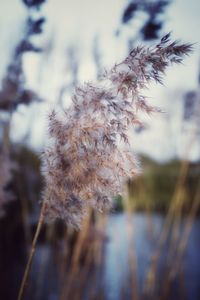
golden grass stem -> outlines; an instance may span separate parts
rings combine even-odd
[[[33,240],[29,256],[24,273],[21,283],[19,292],[17,300],[21,300],[23,299],[23,295],[25,290],[25,287],[27,282],[28,276],[30,272],[31,267],[33,258],[35,251],[38,238],[39,235],[43,224],[44,223],[44,219],[45,215],[44,216],[45,209],[46,207],[45,202],[43,202],[40,213],[40,215],[36,230]]]

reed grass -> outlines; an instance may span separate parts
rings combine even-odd
[[[191,45],[171,41],[168,33],[155,47],[149,48],[139,47],[133,50],[126,59],[112,68],[110,72],[106,73],[99,85],[88,83],[81,87],[77,87],[73,96],[73,106],[64,111],[65,119],[60,119],[53,110],[49,117],[49,132],[53,142],[52,146],[45,150],[42,158],[43,162],[43,170],[45,181],[41,211],[36,231],[17,300],[22,300],[39,234],[46,217],[52,220],[61,219],[68,225],[78,228],[82,225],[82,229],[79,233],[77,242],[73,252],[68,282],[61,293],[61,300],[71,296],[71,285],[79,270],[80,259],[87,240],[89,230],[91,209],[105,211],[112,207],[112,198],[122,191],[125,179],[136,175],[138,171],[137,162],[130,150],[128,130],[135,124],[140,123],[137,111],[143,111],[147,113],[157,112],[160,110],[148,104],[145,97],[141,94],[141,90],[146,88],[149,82],[153,80],[162,83],[162,76],[167,66],[172,63],[180,63],[185,55],[191,51]],[[86,252],[86,275],[93,260],[94,247],[93,243]],[[129,253],[132,278],[132,283],[136,281],[136,266],[131,252]],[[138,298],[137,293],[137,288],[134,288],[134,297]],[[129,237],[131,236],[130,225],[129,226]],[[78,290],[74,296],[78,297]]]

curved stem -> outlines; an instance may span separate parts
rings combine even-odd
[[[17,300],[22,300],[22,299],[27,281],[28,277],[31,267],[33,256],[34,255],[37,242],[38,238],[39,235],[44,221],[44,214],[46,206],[45,207],[45,202],[43,202],[40,213],[40,215],[36,230],[33,240],[29,256],[24,273],[21,283],[21,284]]]

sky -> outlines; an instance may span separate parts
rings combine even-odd
[[[107,68],[123,59],[127,54],[127,41],[141,25],[146,15],[140,14],[137,19],[127,25],[121,26],[121,15],[128,1],[124,0],[49,0],[42,6],[41,13],[47,20],[44,29],[44,34],[34,41],[46,47],[51,41],[53,48],[49,55],[43,55],[27,54],[24,60],[24,66],[27,77],[27,85],[37,91],[46,101],[41,105],[34,104],[29,108],[21,106],[12,118],[12,139],[18,142],[25,136],[31,125],[31,131],[30,144],[40,150],[45,144],[47,123],[47,115],[51,107],[54,107],[58,97],[59,88],[68,81],[67,68],[67,50],[69,46],[76,47],[80,67],[79,78],[81,82],[95,79],[95,66],[91,56],[94,39],[98,34],[103,66]],[[184,92],[198,89],[197,79],[199,70],[200,55],[200,34],[198,29],[200,25],[199,17],[200,7],[200,0],[174,0],[168,7],[164,16],[165,23],[162,34],[172,31],[173,38],[188,42],[195,43],[193,54],[185,60],[182,66],[174,66],[168,70],[165,80],[165,86],[152,85],[147,93],[151,103],[161,106],[166,113],[145,119],[149,129],[139,134],[133,133],[132,146],[135,151],[146,153],[159,160],[166,160],[176,156],[180,157],[184,155],[186,141],[181,133],[181,125],[180,121],[182,112],[181,100]],[[1,51],[0,60],[0,79],[4,73],[13,49],[23,32],[24,23],[27,16],[27,12],[20,0],[0,0],[0,47]],[[195,160],[199,155],[199,145],[195,144],[191,150],[190,157]],[[120,29],[120,35],[116,38],[115,33]],[[70,102],[66,98],[66,105]]]

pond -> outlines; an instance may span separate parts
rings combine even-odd
[[[167,237],[162,246],[160,238],[165,223],[165,219],[163,215],[155,214],[148,215],[142,213],[138,213],[133,215],[118,214],[114,214],[109,217],[107,225],[107,229],[108,241],[105,249],[104,282],[106,293],[106,299],[111,300],[117,300],[122,298],[123,288],[127,291],[124,295],[123,299],[129,298],[129,290],[139,290],[145,292],[145,284],[149,270],[152,265],[152,259],[156,254],[160,257],[157,263],[157,269],[156,284],[162,286],[166,269],[174,271],[176,263],[180,256],[176,252],[179,245],[186,238],[184,230],[189,225],[187,219],[180,222],[176,221],[179,226],[170,227]],[[200,290],[200,219],[195,219],[188,237],[187,246],[180,261],[180,267],[177,272],[170,290],[171,295],[170,299],[182,299],[181,293],[183,293],[183,299],[199,300]],[[178,233],[178,237],[175,244],[171,243],[172,235],[176,238]],[[129,273],[132,269],[133,280],[130,284]],[[155,272],[155,265],[152,271]],[[178,282],[180,279],[181,283]]]

